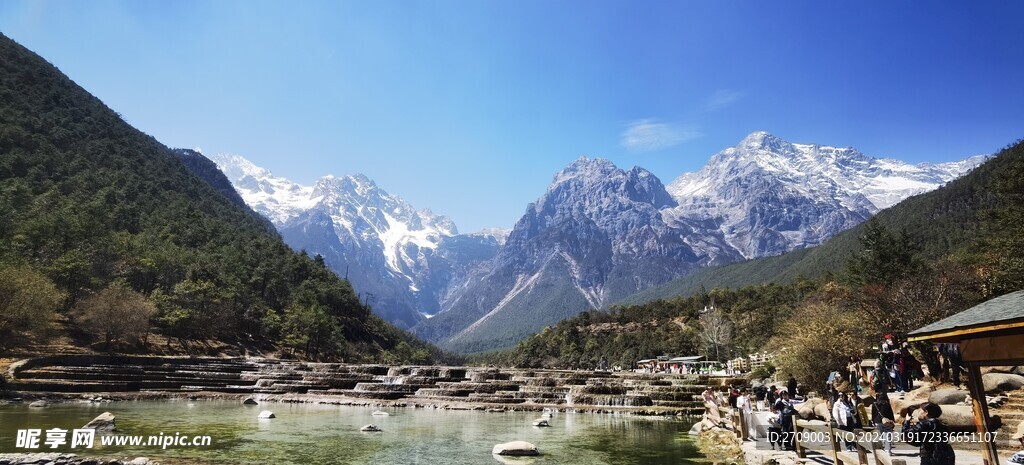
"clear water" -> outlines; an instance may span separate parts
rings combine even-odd
[[[550,428],[535,428],[531,423],[541,415],[537,412],[499,413],[403,408],[378,409],[391,413],[386,417],[370,415],[377,408],[302,404],[267,403],[257,406],[244,406],[236,401],[123,402],[104,404],[55,404],[45,408],[30,408],[25,405],[0,405],[0,452],[28,452],[15,447],[18,428],[78,428],[106,410],[116,414],[119,434],[157,435],[166,434],[210,435],[213,440],[212,446],[195,448],[171,447],[163,451],[158,447],[145,447],[72,450],[65,445],[55,451],[77,453],[196,460],[207,463],[249,464],[417,464],[438,465],[510,463],[524,464],[682,464],[702,462],[696,447],[686,434],[693,420],[612,415],[557,413],[550,420]],[[521,439],[537,445],[543,455],[529,458],[500,458],[490,455],[495,444]],[[361,433],[358,428],[373,422],[384,430],[380,433]],[[264,409],[273,411],[278,418],[258,421],[257,414]]]

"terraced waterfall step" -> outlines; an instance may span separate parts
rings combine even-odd
[[[313,363],[281,360],[75,355],[62,355],[16,362],[10,371],[9,388],[15,391],[53,392],[130,392],[134,391],[197,392],[244,394],[334,396],[369,401],[413,400],[427,402],[533,406],[528,408],[551,406],[566,408],[613,407],[620,408],[658,407],[681,413],[700,413],[703,407],[699,397],[708,379],[633,373],[589,372],[562,370],[545,370],[418,366],[350,365],[334,363]]]

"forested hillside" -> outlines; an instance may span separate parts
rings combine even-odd
[[[139,131],[43,59],[0,34],[0,275],[12,278],[0,280],[0,345],[13,346],[44,335],[51,321],[65,319],[74,339],[99,347],[143,350],[152,330],[164,337],[169,345],[194,346],[193,342],[214,341],[311,357],[356,360],[391,358],[426,361],[437,354],[435,350],[386,324],[360,303],[349,284],[329,271],[321,260],[291,251],[264,221],[239,202],[235,193],[217,190],[189,171],[176,153]]]

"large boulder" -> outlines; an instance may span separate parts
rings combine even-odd
[[[38,408],[47,407],[49,404],[44,400],[37,400],[30,403],[28,407],[34,408]]]
[[[492,450],[492,454],[496,455],[511,456],[535,456],[540,455],[538,448],[534,445],[528,442],[522,441],[511,441],[513,442],[504,443],[495,445]]]
[[[814,419],[816,413],[815,408],[820,404],[825,404],[824,400],[820,398],[811,398],[801,404],[797,409],[797,414],[801,419],[808,420]]]
[[[978,370],[983,374],[996,373],[1014,373],[1014,370],[1018,367],[1014,366],[989,366],[987,367],[982,367]]]
[[[549,422],[545,419],[541,418],[543,419],[538,419],[533,422],[533,426],[540,427],[548,427],[550,426]]]
[[[95,430],[98,432],[111,432],[116,431],[115,416],[109,412],[104,412],[82,427],[85,428],[90,428]]]
[[[361,433],[362,432],[382,432],[383,430],[377,426],[373,424],[369,424],[360,428]]]
[[[276,418],[276,415],[272,412],[268,410],[263,410],[265,411],[261,411],[258,415],[258,419],[271,419]]]
[[[243,406],[244,405],[258,405],[258,403],[254,398],[250,397],[246,398],[242,401]]]
[[[969,395],[969,392],[965,390],[955,389],[940,389],[929,393],[928,402],[940,405],[955,405],[961,402],[964,402]]]
[[[983,385],[986,393],[993,393],[1005,391],[1010,391],[1020,389],[1024,384],[1024,376],[1006,373],[990,373],[982,376]]]
[[[941,405],[942,413],[938,420],[951,431],[962,432],[971,432],[976,431],[973,409],[971,406],[948,405]],[[990,420],[990,429],[997,430],[1001,424],[1001,420],[999,416],[993,415]]]
[[[831,419],[831,413],[828,406],[827,402],[821,402],[814,407],[814,413],[815,419],[827,421],[827,420]]]
[[[915,411],[926,401],[918,400],[912,400],[902,399],[895,397],[890,397],[890,401],[897,423],[900,423],[907,414]]]
[[[913,390],[909,392],[904,395],[904,400],[915,402],[924,402],[928,401],[929,397],[933,391],[931,385],[926,383],[925,385],[919,388]]]

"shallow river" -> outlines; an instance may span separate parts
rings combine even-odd
[[[119,434],[144,435],[172,434],[209,435],[213,445],[202,447],[98,447],[91,451],[61,446],[55,452],[132,456],[193,458],[212,463],[261,464],[265,463],[324,464],[491,464],[501,462],[490,454],[494,444],[522,439],[538,446],[543,456],[503,461],[519,464],[681,464],[701,462],[695,444],[685,435],[693,421],[618,415],[555,413],[548,428],[536,428],[530,424],[541,415],[536,412],[496,413],[404,408],[384,408],[391,416],[371,416],[377,408],[323,405],[270,403],[257,406],[244,406],[234,401],[173,401],[120,402],[105,404],[56,404],[43,408],[30,408],[25,405],[0,405],[0,452],[31,452],[15,448],[17,429],[78,428],[106,410],[116,414]],[[379,433],[361,433],[359,427],[373,422],[384,430]],[[259,410],[273,410],[277,419],[257,420]]]

